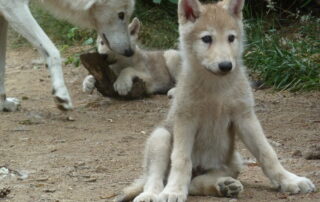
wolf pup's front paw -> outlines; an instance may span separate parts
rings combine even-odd
[[[157,196],[159,195],[151,193],[143,192],[134,199],[133,202],[157,202]]]
[[[114,88],[117,93],[118,91],[118,94],[124,96],[128,94],[132,88],[132,80],[130,79],[121,79],[121,77],[119,77],[114,84]]]
[[[314,192],[316,189],[315,185],[314,185],[310,179],[304,177],[300,177],[292,173],[288,172],[287,174],[286,172],[286,176],[280,183],[279,188],[281,192],[287,192],[291,194],[305,193]]]
[[[160,194],[158,198],[158,202],[185,202],[187,199],[187,193],[182,192],[184,191],[179,192],[181,191],[175,191],[165,190],[161,193]]]
[[[90,93],[90,94],[94,91],[95,87],[95,82],[96,82],[95,78],[91,75],[88,75],[88,77],[87,75],[83,81],[82,85],[82,89],[84,93]]]

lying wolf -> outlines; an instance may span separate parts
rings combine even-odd
[[[135,46],[135,53],[132,57],[128,58],[118,54],[112,51],[107,47],[102,39],[98,36],[97,42],[98,52],[101,54],[106,54],[110,57],[114,58],[117,62],[110,67],[118,77],[114,84],[114,88],[119,94],[124,96],[128,94],[132,87],[134,78],[137,77],[141,79],[145,82],[148,94],[163,93],[167,93],[169,89],[173,88],[179,74],[181,67],[180,62],[180,55],[178,51],[172,49],[164,51],[150,51],[142,49],[137,45],[136,46],[141,23],[136,17],[129,26],[129,30],[131,43]],[[83,80],[83,92],[91,92],[94,88],[95,78],[90,75]]]
[[[35,46],[44,57],[51,76],[53,89],[52,92],[55,98],[56,103],[59,109],[66,110],[72,109],[72,102],[65,84],[61,67],[61,62],[60,53],[35,20],[30,11],[28,5],[30,0],[1,0],[0,3],[0,111],[16,111],[20,103],[19,100],[12,98],[7,98],[6,95],[4,83],[7,28],[9,24],[19,33],[23,36],[34,46]],[[52,13],[58,17],[80,26],[96,30],[99,34],[112,50],[118,53],[129,57],[133,55],[127,27],[134,8],[134,0],[44,0],[39,1]]]
[[[292,194],[314,192],[316,186],[307,178],[298,176],[286,170],[280,163],[276,154],[268,142],[254,111],[254,99],[242,60],[244,34],[242,20],[242,12],[244,0],[226,0],[218,4],[202,4],[197,0],[180,0],[178,9],[180,41],[180,50],[183,64],[172,106],[164,123],[153,131],[146,144],[144,162],[144,172],[141,178],[127,188],[117,201],[128,201],[134,199],[134,202],[185,202],[188,194],[195,195],[207,195],[227,197],[236,197],[243,190],[243,186],[237,178],[242,164],[240,154],[235,151],[235,139],[238,135],[249,150],[257,159],[265,174],[280,191]]]

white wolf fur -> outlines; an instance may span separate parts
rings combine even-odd
[[[257,159],[266,175],[275,186],[279,187],[281,191],[293,194],[310,192],[315,191],[315,186],[310,180],[304,177],[300,177],[284,169],[278,160],[277,156],[265,137],[262,129],[254,111],[254,98],[241,59],[242,55],[243,39],[242,11],[244,0],[226,0],[222,3],[201,5],[198,0],[179,0],[179,17],[180,48],[183,64],[182,72],[179,78],[175,96],[167,118],[162,126],[153,131],[146,144],[143,176],[131,186],[124,190],[124,194],[116,200],[124,202],[134,198],[134,202],[181,202],[186,201],[188,193],[192,195],[208,195],[230,197],[236,197],[243,189],[241,182],[235,178],[239,175],[241,164],[241,159],[238,153],[234,151],[235,141],[235,135],[238,135],[250,151]]]
[[[28,6],[30,0],[2,0],[0,3],[0,111],[4,110],[9,111],[15,111],[19,105],[19,100],[11,98],[6,98],[6,94],[4,85],[5,63],[6,42],[7,26],[10,25],[36,47],[43,56],[48,66],[52,80],[53,92],[57,106],[63,110],[72,109],[72,102],[65,84],[61,67],[61,61],[60,54],[58,50],[44,32],[33,17]],[[134,52],[131,48],[127,26],[134,7],[134,0],[44,0],[40,0],[50,12],[54,13],[57,17],[66,19],[75,24],[84,27],[95,29],[98,33],[105,41],[109,46],[114,51],[127,56],[131,56]]]
[[[163,51],[150,51],[142,49],[137,45],[136,46],[141,23],[136,17],[129,26],[129,30],[131,43],[135,48],[135,53],[131,58],[127,58],[112,51],[106,46],[100,37],[97,38],[97,42],[98,52],[101,54],[106,54],[118,61],[110,67],[118,77],[114,84],[114,89],[121,95],[126,95],[131,90],[134,78],[138,77],[146,83],[147,92],[148,94],[165,93],[174,86],[180,71],[181,67],[180,55],[178,51],[172,49]],[[95,79],[90,75],[83,80],[83,92],[93,92]]]

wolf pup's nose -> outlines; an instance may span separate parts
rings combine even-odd
[[[130,49],[126,49],[124,53],[124,54],[126,57],[130,57],[133,56],[134,52],[131,48]]]
[[[232,63],[230,62],[221,62],[220,64],[219,62],[219,67],[220,71],[226,73],[230,71],[231,71],[232,67]]]

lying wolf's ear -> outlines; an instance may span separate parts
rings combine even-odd
[[[199,1],[197,0],[179,0],[178,11],[179,19],[180,19],[182,23],[184,23],[188,21],[195,22],[197,18],[199,18],[201,11],[200,12],[201,6],[201,5]]]
[[[223,0],[225,1],[225,5],[227,9],[228,9],[231,14],[237,17],[242,18],[242,12],[244,5],[245,0]]]
[[[129,26],[129,32],[131,36],[138,35],[138,34],[140,30],[141,23],[138,18],[135,17],[132,21]]]

